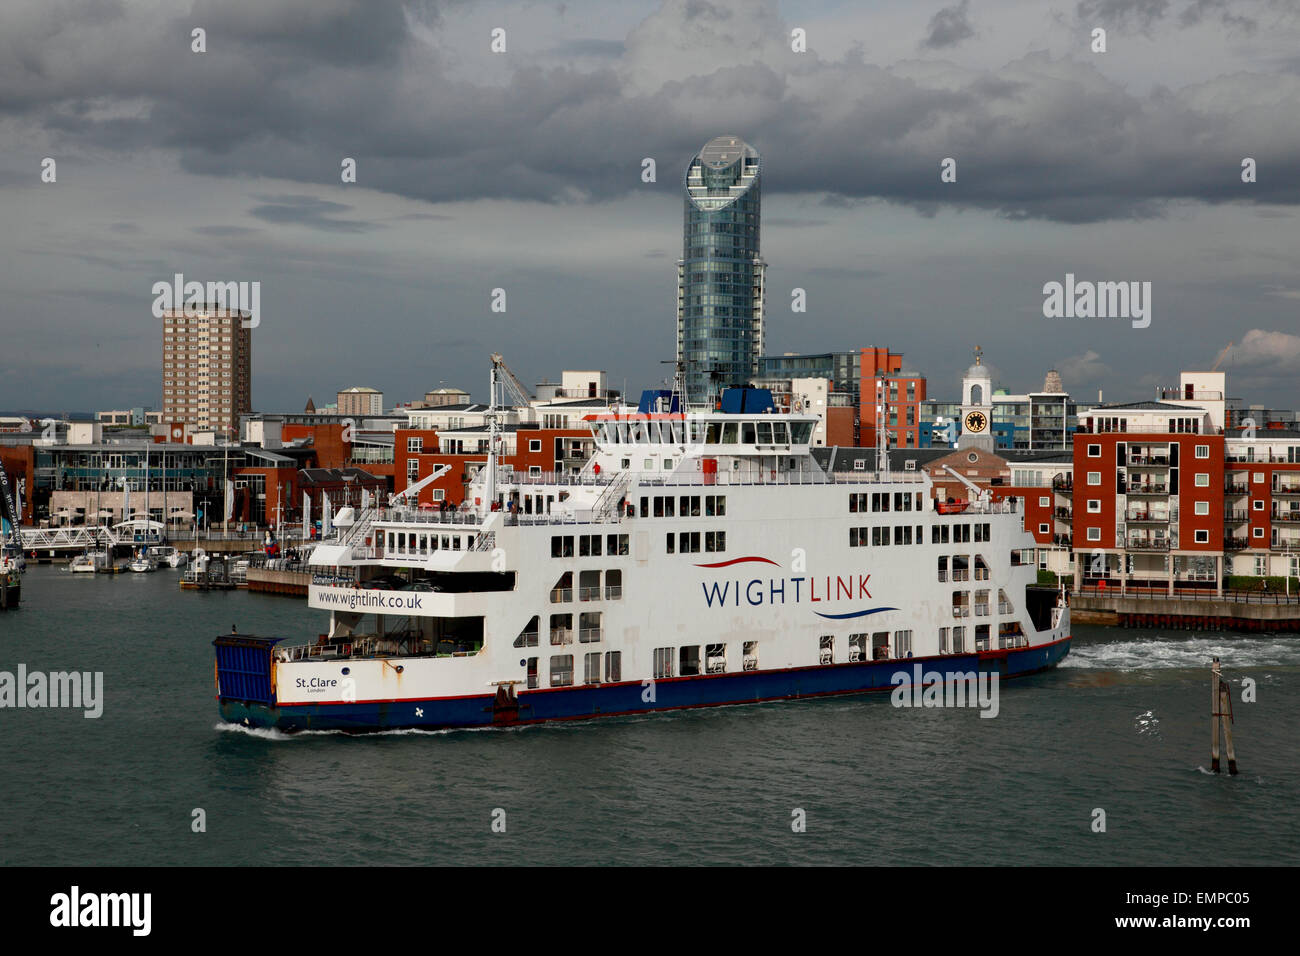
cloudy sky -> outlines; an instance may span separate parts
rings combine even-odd
[[[1227,343],[1230,395],[1276,407],[1300,406],[1300,5],[1291,0],[876,0],[872,3],[759,0],[477,3],[375,0],[4,0],[0,23],[0,409],[89,410],[161,403],[160,337],[151,287],[178,272],[198,281],[260,281],[262,319],[254,335],[254,407],[290,411],[354,384],[382,388],[391,404],[446,383],[485,397],[489,352],[500,351],[528,383],[574,368],[601,368],[632,392],[658,383],[674,353],[675,261],[681,251],[681,170],[708,138],[740,134],[764,156],[763,256],[769,264],[768,351],[815,352],[887,344],[929,377],[931,396],[952,397],[976,343],[1010,391],[1036,388],[1053,365],[1081,399],[1142,400],[1185,368],[1207,368]],[[1152,324],[1143,330],[1119,319],[1044,319],[1042,286],[1069,273],[1086,280],[1152,282]],[[343,158],[356,159],[357,183],[340,182]],[[792,289],[806,289],[807,313],[791,313]],[[940,182],[943,158],[957,160],[957,182]],[[507,312],[490,311],[492,289],[506,289]],[[1242,183],[1242,158],[1256,160],[1257,182]],[[55,159],[57,182],[41,182],[44,158]],[[206,30],[206,52],[191,51],[193,28]],[[641,181],[644,158],[656,160],[657,182]],[[1106,30],[1106,53],[1092,52],[1094,28]],[[505,53],[490,50],[494,28],[505,30]],[[806,31],[807,52],[791,50],[794,29]]]

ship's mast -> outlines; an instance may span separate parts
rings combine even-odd
[[[498,364],[502,357],[493,353],[490,375],[489,392],[489,408],[486,416],[489,430],[487,465],[487,475],[484,499],[481,506],[481,516],[485,518],[489,515],[496,498],[497,444],[498,437],[497,402]]]

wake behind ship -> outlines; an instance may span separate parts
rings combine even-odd
[[[729,390],[719,410],[682,413],[665,393],[648,393],[637,413],[591,416],[596,452],[578,474],[525,475],[497,468],[494,413],[487,466],[473,479],[465,508],[446,514],[418,509],[414,497],[438,472],[378,507],[340,510],[340,533],[315,548],[308,605],[331,611],[329,631],[310,644],[286,645],[277,637],[226,636],[216,639],[218,707],[224,720],[254,727],[361,731],[506,725],[893,689],[897,672],[911,682],[915,666],[1014,677],[1053,668],[1069,651],[1069,614],[1063,595],[1036,589],[1033,545],[1015,501],[994,501],[973,487],[970,501],[937,506],[924,472],[890,472],[880,454],[874,470],[829,475],[814,459],[809,444],[817,416],[777,413],[763,390]]]

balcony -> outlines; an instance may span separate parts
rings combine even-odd
[[[1130,454],[1127,459],[1127,466],[1130,467],[1167,469],[1169,466],[1169,459],[1167,455],[1146,455]]]
[[[1242,495],[1249,493],[1249,487],[1247,483],[1243,482],[1225,482],[1225,494]]]
[[[1277,522],[1300,522],[1300,510],[1294,510],[1292,511],[1276,511],[1271,514],[1271,520]]]
[[[1170,550],[1171,540],[1164,538],[1151,538],[1133,537],[1126,540],[1126,549],[1132,551],[1149,551],[1156,552]]]
[[[1250,547],[1249,540],[1243,537],[1225,537],[1223,545],[1225,551],[1242,550]]]
[[[1054,511],[1054,517],[1059,520],[1068,521],[1072,521],[1072,508],[1057,507]]]
[[[1272,485],[1272,492],[1275,495],[1288,496],[1300,496],[1300,482],[1290,481],[1280,481],[1275,478]]]
[[[573,643],[573,632],[571,628],[552,628],[550,631],[550,643],[554,646],[559,646]]]
[[[1125,512],[1124,517],[1126,521],[1137,523],[1144,523],[1165,524],[1177,520],[1178,514],[1177,509],[1166,512],[1149,511],[1142,509],[1133,509]]]
[[[1120,492],[1130,495],[1168,495],[1168,485],[1164,483],[1143,483],[1141,484],[1129,484],[1126,490]]]
[[[1055,478],[1052,483],[1052,488],[1056,491],[1068,494],[1072,492],[1073,486],[1071,478]]]

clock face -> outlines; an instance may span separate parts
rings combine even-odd
[[[970,432],[981,432],[985,429],[987,422],[985,415],[979,412],[970,412],[966,417],[964,421],[966,430]]]

